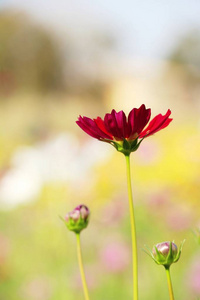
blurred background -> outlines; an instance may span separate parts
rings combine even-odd
[[[77,261],[75,236],[67,230],[59,218],[82,202],[92,210],[89,227],[81,234],[86,272],[92,300],[131,299],[132,286],[130,232],[124,157],[109,145],[100,142],[87,136],[75,123],[79,114],[90,117],[103,116],[113,108],[127,112],[143,103],[152,109],[152,117],[159,113],[165,114],[169,107],[172,111],[173,121],[168,128],[145,140],[138,151],[132,154],[132,167],[134,198],[136,212],[139,254],[139,283],[141,300],[169,299],[164,269],[153,262],[142,250],[146,243],[150,248],[156,243],[174,239],[178,246],[186,238],[181,260],[171,269],[175,298],[185,300],[194,300],[200,297],[200,250],[192,231],[200,227],[199,203],[200,195],[200,51],[200,2],[193,0],[143,1],[110,1],[50,0],[46,1],[30,0],[0,0],[0,242],[0,300],[67,300],[83,299],[82,289]]]

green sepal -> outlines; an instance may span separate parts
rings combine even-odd
[[[185,242],[185,238],[181,243],[180,248],[179,246],[179,250],[176,257],[174,261],[174,263],[178,261],[181,255],[182,249]]]
[[[150,248],[146,245],[143,246],[147,249],[142,248],[143,251],[150,257],[154,260],[154,262],[158,264],[155,258],[154,257],[152,252]]]
[[[157,255],[156,260],[159,265],[161,264],[164,265],[162,264],[166,261],[166,257],[161,253],[160,253],[156,247],[155,245],[154,248],[156,252]]]
[[[83,219],[80,215],[80,218],[76,221],[75,221],[71,218],[69,216],[69,220],[68,221],[64,220],[63,220],[67,228],[71,231],[76,232],[74,233],[79,233],[85,228],[88,226],[89,218],[86,219],[88,220]]]
[[[169,252],[167,258],[166,259],[166,263],[164,265],[165,267],[169,267],[174,261],[174,260],[177,254],[176,254],[174,258],[174,256],[172,250],[172,242],[170,242],[169,248]]]
[[[114,142],[115,145],[114,146],[117,150],[118,151],[124,154],[125,155],[130,155],[131,151],[129,142],[125,139],[121,142],[120,141],[118,142]]]
[[[138,144],[138,138],[130,142],[131,147],[130,147],[132,152],[136,151],[138,148],[140,144],[140,141]]]
[[[59,217],[64,223],[65,221],[65,219],[63,217],[59,215]]]
[[[123,141],[123,149],[126,150],[130,150],[131,148],[131,143],[129,142],[125,139]]]
[[[123,141],[118,141],[107,139],[101,139],[101,141],[111,144],[117,151],[123,153],[125,155],[130,155],[131,152],[135,152],[139,147],[144,138],[142,138],[138,143],[138,138],[132,140],[123,139]]]

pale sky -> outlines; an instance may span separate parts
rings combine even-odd
[[[128,0],[121,1],[113,0],[42,0],[0,0],[0,8],[8,7],[26,11],[41,22],[45,22],[46,26],[51,27],[62,33],[69,29],[73,32],[88,30],[88,28],[95,28],[110,32],[114,32],[116,36],[119,36],[123,53],[127,53],[127,55],[154,58],[161,58],[168,53],[173,44],[183,35],[193,28],[200,29],[200,0],[190,0],[186,1],[182,0]]]

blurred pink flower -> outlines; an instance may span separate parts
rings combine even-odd
[[[197,296],[200,296],[200,254],[194,261],[189,272],[189,278],[188,283],[189,281],[189,287],[193,293]]]
[[[192,217],[191,213],[192,214],[188,207],[177,205],[175,205],[171,207],[170,208],[166,213],[166,221],[170,229],[174,230],[179,231],[187,229],[191,226]]]
[[[127,245],[121,242],[111,242],[111,243],[105,246],[106,247],[102,249],[100,256],[102,262],[105,266],[108,271],[113,272],[120,272],[124,270],[130,262],[130,260],[129,249]]]
[[[166,210],[166,209],[169,205],[171,194],[168,190],[167,190],[164,189],[159,191],[151,193],[147,198],[148,198],[146,203],[147,203],[149,209],[154,212],[157,211],[160,213],[160,210]]]
[[[119,223],[120,221],[123,217],[126,211],[126,208],[123,201],[125,196],[123,194],[120,198],[116,199],[114,199],[114,202],[110,203],[109,203],[103,207],[102,211],[100,214],[100,220],[107,225],[111,226]]]
[[[4,236],[4,235],[0,233],[0,265],[4,264],[9,254],[10,250],[10,244],[8,238]]]
[[[160,144],[154,141],[148,141],[147,139],[146,143],[142,144],[141,148],[139,152],[137,152],[137,158],[138,164],[143,165],[152,165],[158,162],[158,161],[162,155],[162,150]]]
[[[53,283],[49,282],[49,278],[43,277],[37,277],[28,282],[25,283],[22,289],[22,294],[26,299],[33,300],[37,299],[38,300],[48,300],[51,298],[52,294],[52,284]]]

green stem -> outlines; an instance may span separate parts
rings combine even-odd
[[[133,298],[134,300],[138,300],[138,268],[137,249],[136,231],[135,220],[134,211],[133,200],[132,191],[131,180],[130,161],[130,155],[125,155],[126,161],[127,177],[128,195],[129,201],[130,217],[131,225],[132,245],[132,250],[133,270]]]
[[[86,280],[83,266],[82,257],[81,247],[80,240],[80,233],[76,233],[77,243],[77,252],[79,265],[80,271],[82,282],[84,292],[85,300],[89,300],[89,296]]]
[[[169,268],[167,268],[165,267],[167,277],[168,287],[169,292],[170,300],[174,300],[174,297],[172,284],[171,279],[170,272]]]

